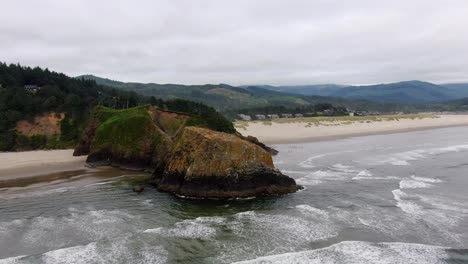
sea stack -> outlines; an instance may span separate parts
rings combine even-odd
[[[206,123],[201,121],[199,127],[191,121],[191,116],[181,113],[165,111],[149,106],[140,107],[124,110],[114,110],[102,107],[96,109],[91,121],[75,151],[75,155],[88,155],[87,161],[95,166],[108,165],[141,169],[154,171],[152,182],[159,190],[181,196],[193,198],[207,198],[220,199],[241,198],[270,195],[279,195],[295,192],[300,188],[293,179],[284,175],[274,167],[271,154],[265,149],[264,145],[250,141],[238,135],[216,131],[203,127]]]
[[[158,189],[180,195],[190,197],[219,198],[219,199],[230,198],[251,197],[265,195],[277,195],[295,192],[298,188],[294,180],[282,174],[274,168],[271,154],[259,146],[233,135],[196,127],[186,127],[175,143],[166,163],[164,172],[154,172],[154,182]]]

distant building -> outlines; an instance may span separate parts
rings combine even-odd
[[[36,85],[25,85],[24,88],[27,92],[34,93],[35,93],[42,88]]]
[[[298,113],[293,115],[295,116],[293,117],[300,118],[304,117],[303,114]]]
[[[271,119],[276,119],[280,117],[276,114],[268,114],[267,117]]]
[[[325,115],[333,115],[335,111],[333,110],[335,109],[328,109],[323,111]]]
[[[257,120],[265,120],[266,118],[266,116],[262,114],[259,114],[255,115],[255,116]]]
[[[368,116],[369,115],[368,112],[364,111],[359,111],[354,113],[356,114],[354,115],[359,116]]]
[[[238,115],[241,120],[246,121],[251,121],[252,119],[250,115],[240,114]]]
[[[291,114],[281,114],[281,117],[284,118],[291,118],[294,116]]]
[[[349,112],[349,116],[354,116],[356,114],[353,112]]]

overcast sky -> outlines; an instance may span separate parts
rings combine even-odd
[[[367,84],[419,79],[440,83],[468,81],[468,0],[289,0],[185,0],[149,1],[83,0],[22,0],[2,1],[0,16],[0,61],[45,67],[74,76],[88,73],[123,81],[198,84],[208,83],[293,85],[328,83],[351,84]]]

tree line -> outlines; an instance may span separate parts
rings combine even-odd
[[[92,110],[97,104],[116,109],[123,109],[145,104],[151,104],[169,110],[187,113],[192,115],[201,122],[205,122],[207,127],[226,132],[233,130],[232,124],[212,108],[199,103],[182,100],[163,101],[154,97],[141,96],[135,92],[121,90],[97,84],[95,81],[68,77],[64,74],[37,67],[26,67],[19,64],[12,64],[0,63],[0,151],[10,151],[18,148],[33,149],[48,147],[55,147],[74,146],[79,138],[86,124]],[[18,120],[31,120],[37,115],[48,112],[65,113],[65,117],[60,124],[62,133],[58,142],[49,142],[39,135],[33,138],[28,138],[17,133],[15,129]]]

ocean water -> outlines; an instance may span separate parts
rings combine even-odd
[[[87,170],[50,175],[43,181],[0,182],[0,263],[406,263],[468,263],[468,126],[396,134],[369,136],[310,143],[275,145],[280,152],[275,158],[276,166],[306,188],[298,193],[279,197],[226,201],[200,201],[186,200],[156,191],[151,185],[145,185],[145,191],[140,194],[132,192],[132,186],[144,182],[150,175],[111,169]]]

